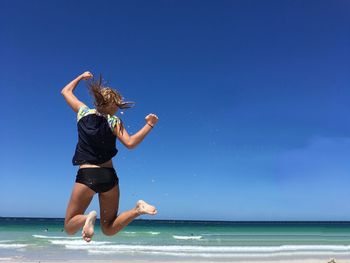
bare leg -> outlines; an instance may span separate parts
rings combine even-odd
[[[114,188],[107,192],[99,194],[100,212],[101,222],[101,226],[102,232],[106,235],[114,235],[126,226],[141,214],[151,214],[153,215],[157,213],[156,209],[143,201],[139,201],[136,206],[136,207],[128,211],[122,213],[117,217],[118,210],[119,204],[119,187],[117,184]]]
[[[84,215],[84,213],[91,201],[95,192],[85,185],[79,183],[75,183],[71,196],[66,212],[65,223],[64,227],[66,232],[69,234],[73,234],[77,232],[80,228],[84,226],[87,220],[88,216]],[[90,230],[88,236],[84,239],[89,242],[93,233],[93,227],[92,230],[92,235]]]

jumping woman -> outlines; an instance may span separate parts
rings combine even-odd
[[[95,211],[90,212],[88,215],[84,215],[94,195],[98,193],[100,209],[100,219],[102,232],[106,235],[113,235],[122,229],[139,216],[143,214],[155,215],[157,211],[154,207],[139,199],[134,208],[117,216],[119,203],[119,191],[118,178],[112,163],[112,158],[117,154],[116,143],[117,138],[129,149],[135,148],[146,136],[152,129],[158,121],[158,117],[154,114],[150,114],[145,117],[146,123],[136,134],[130,136],[126,130],[121,120],[115,115],[118,109],[129,108],[133,106],[133,102],[125,102],[120,94],[115,90],[111,88],[103,86],[101,76],[98,81],[93,79],[93,75],[89,72],[85,72],[68,84],[62,89],[61,93],[70,107],[77,113],[78,141],[73,159],[73,165],[79,165],[79,169],[77,175],[66,213],[64,227],[65,231],[69,234],[73,234],[82,228],[82,236],[85,241],[90,242],[94,233],[94,225],[97,215]],[[94,104],[96,109],[91,109],[78,99],[73,92],[81,80],[90,80],[88,84],[90,91],[94,98]]]

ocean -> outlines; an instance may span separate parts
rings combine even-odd
[[[115,236],[110,237],[104,236],[101,232],[97,221],[93,240],[90,244],[82,240],[79,233],[73,236],[67,235],[63,230],[63,219],[43,218],[0,218],[0,260],[99,260],[103,259],[110,260],[134,258],[132,259],[185,260],[232,261],[236,260],[249,259],[318,258],[327,259],[333,257],[350,259],[350,222],[238,222],[202,221],[136,220]]]

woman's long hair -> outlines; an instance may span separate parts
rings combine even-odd
[[[111,106],[116,105],[117,107],[121,109],[125,109],[133,107],[135,103],[133,102],[128,101],[124,101],[122,95],[117,91],[116,90],[109,87],[103,86],[103,82],[102,75],[100,75],[98,80],[94,79],[94,78],[90,81],[88,83],[88,87],[91,94],[94,98],[94,104],[98,112],[99,112],[103,114],[108,114],[108,110]],[[120,131],[124,130],[123,129],[123,125],[121,121],[120,126]]]

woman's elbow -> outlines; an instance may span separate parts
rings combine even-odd
[[[126,137],[128,138],[119,137],[120,140],[124,146],[128,149],[134,149],[137,145],[136,140],[130,136]]]
[[[127,149],[129,149],[130,150],[135,148],[137,146],[135,144],[129,143],[130,144],[126,144]]]
[[[61,90],[61,94],[64,96],[70,96],[68,95],[72,94],[72,90],[70,89],[68,88],[70,87],[65,87]]]
[[[65,96],[66,92],[67,91],[63,88],[61,91],[61,95],[64,96]]]
[[[128,150],[129,148],[130,150],[135,148],[136,147],[136,143],[132,140],[130,140],[124,143],[124,144]]]

